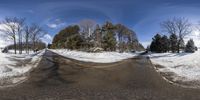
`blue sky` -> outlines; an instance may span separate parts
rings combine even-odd
[[[159,23],[169,18],[177,16],[178,17],[184,17],[188,18],[191,22],[198,23],[200,20],[200,1],[196,0],[30,0],[0,0],[0,20],[7,16],[11,16],[24,17],[26,18],[27,23],[37,23],[41,25],[52,37],[61,29],[65,27],[70,24],[74,24],[78,22],[83,19],[92,19],[101,24],[108,20],[114,23],[121,23],[132,29],[136,32],[140,42],[141,42],[145,45],[150,42],[153,35],[158,32],[162,32],[160,28]],[[49,41],[50,43],[50,38]]]

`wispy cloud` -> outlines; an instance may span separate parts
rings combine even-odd
[[[47,22],[47,26],[50,28],[55,29],[59,28],[67,24],[59,19],[54,19],[56,20],[50,21]]]
[[[32,10],[28,10],[25,12],[30,13],[34,13],[34,11]]]
[[[50,28],[57,28],[59,26],[56,24],[48,24],[46,25]]]

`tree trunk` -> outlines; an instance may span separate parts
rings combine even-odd
[[[177,52],[180,53],[180,40],[179,38],[178,43],[177,50],[178,48]]]
[[[22,49],[21,46],[21,36],[19,32],[18,34],[18,39],[19,37],[18,42],[18,46],[19,54],[22,54],[21,49]]]
[[[20,55],[20,35],[18,33],[18,49]]]
[[[37,42],[33,41],[33,50],[35,50],[35,47],[36,43]]]
[[[22,38],[22,34],[20,34],[20,52],[22,55],[23,47],[23,43],[21,42],[23,42]]]
[[[28,48],[28,40],[26,36],[26,53],[28,53],[29,55]]]
[[[17,50],[16,42],[16,38],[14,36],[14,43],[15,55],[16,53],[16,48]]]

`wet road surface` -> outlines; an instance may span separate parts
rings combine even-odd
[[[47,50],[43,56],[42,60],[40,61],[39,66],[30,72],[28,80],[18,85],[12,87],[2,88],[0,90],[0,100],[200,100],[200,89],[192,89],[179,87],[171,84],[165,81],[155,70],[149,59],[142,57],[134,58],[125,60],[120,62],[108,64],[101,64],[85,62],[78,61],[60,56],[52,52]]]

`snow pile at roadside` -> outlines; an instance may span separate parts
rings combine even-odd
[[[25,78],[23,77],[21,77],[33,68],[37,66],[37,64],[41,58],[42,54],[43,56],[44,51],[39,51],[41,52],[30,54],[31,55],[25,54],[20,55],[18,54],[14,54],[0,53],[0,82],[2,85],[4,79],[5,80],[9,80],[9,79],[13,81],[13,83],[17,83],[17,82],[22,80],[23,79]]]
[[[158,64],[163,66],[165,68],[158,68],[158,71],[163,72],[172,72],[176,75],[172,76],[172,77],[174,81],[186,81],[184,82],[193,81],[200,81],[200,51],[196,51],[195,53],[162,53],[154,53],[149,55],[151,60],[154,64]]]
[[[81,61],[89,62],[102,63],[109,63],[116,62],[126,59],[134,57],[138,55],[138,53],[126,53],[110,52],[105,52],[95,53],[91,53],[79,51],[72,51],[64,49],[58,49],[54,50],[50,50],[60,55],[73,59]]]
[[[13,49],[12,50],[8,50],[9,55],[10,54],[14,54],[15,52]],[[33,50],[31,50],[30,49],[29,54],[34,54]],[[22,51],[22,54],[26,54],[27,55],[26,51]],[[20,51],[16,50],[17,53],[20,53],[18,52]]]

